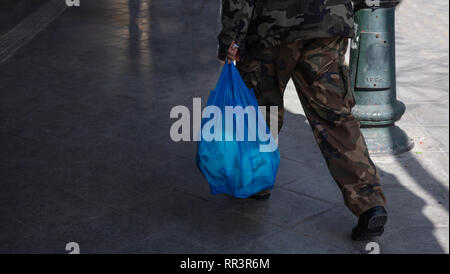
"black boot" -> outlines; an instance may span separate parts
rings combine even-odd
[[[256,200],[268,200],[266,199],[270,198],[271,193],[270,189],[266,189],[268,190],[264,190],[255,194],[249,197]]]
[[[352,239],[355,241],[362,241],[369,240],[374,237],[383,235],[384,230],[384,226],[387,221],[387,212],[383,206],[376,206],[366,211],[360,215],[357,226],[353,228],[352,233]]]

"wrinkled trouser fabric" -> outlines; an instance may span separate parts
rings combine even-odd
[[[283,95],[288,82],[292,78],[305,113],[330,172],[342,192],[346,206],[357,216],[374,206],[385,205],[385,197],[382,191],[378,172],[368,153],[367,147],[359,127],[359,123],[351,113],[351,109],[356,103],[350,87],[348,67],[344,63],[348,42],[348,38],[316,38],[318,39],[302,40],[275,47],[262,49],[251,52],[236,66],[248,88],[253,88],[260,106],[278,106],[278,131],[280,131],[283,123],[284,112]]]

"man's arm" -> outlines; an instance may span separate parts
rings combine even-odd
[[[255,4],[254,5],[255,0],[222,0],[222,8],[221,12],[222,30],[218,37],[219,44],[218,55],[219,60],[225,60],[227,56],[227,52],[233,42],[235,42],[242,48],[244,40],[247,34],[248,27],[252,16]]]

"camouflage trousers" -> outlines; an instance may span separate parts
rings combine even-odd
[[[381,188],[379,175],[374,164],[369,156],[365,141],[359,127],[359,123],[351,113],[351,109],[356,103],[350,87],[348,67],[344,63],[348,42],[347,38],[317,38],[308,40],[302,40],[275,47],[248,52],[246,57],[238,63],[237,67],[248,88],[253,88],[261,106],[278,106],[278,131],[282,128],[284,112],[283,94],[288,82],[292,78],[305,113],[330,172],[342,192],[346,206],[357,216],[372,207],[385,204],[385,198]]]

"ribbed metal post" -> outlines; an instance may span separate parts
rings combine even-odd
[[[356,105],[353,110],[354,115],[360,120],[362,132],[366,140],[370,155],[377,156],[402,153],[410,150],[414,145],[413,141],[409,138],[405,132],[394,124],[399,120],[405,111],[405,105],[397,100],[396,91],[395,46],[395,8],[399,1],[366,0],[354,0],[355,12],[356,35],[352,40],[350,58],[351,81],[356,101]]]

